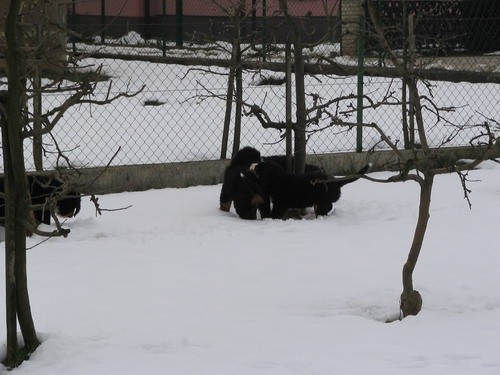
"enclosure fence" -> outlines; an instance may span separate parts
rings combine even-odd
[[[44,138],[44,169],[51,169],[58,165],[56,143],[75,167],[98,167],[108,165],[128,165],[215,160],[221,158],[224,124],[228,112],[227,101],[229,69],[233,48],[235,27],[243,25],[249,30],[241,39],[242,57],[242,89],[241,134],[235,134],[234,124],[238,116],[234,102],[229,112],[230,121],[228,149],[249,145],[260,149],[263,155],[285,153],[284,132],[276,129],[265,129],[249,109],[258,105],[275,123],[286,122],[284,45],[288,32],[281,37],[264,37],[263,25],[280,25],[282,20],[262,18],[262,7],[248,8],[238,18],[238,23],[213,9],[218,16],[202,21],[201,16],[194,16],[192,25],[183,24],[181,29],[173,7],[180,2],[149,1],[149,14],[125,19],[106,19],[100,14],[82,19],[82,5],[96,4],[109,13],[114,5],[126,9],[127,1],[86,1],[72,3],[68,14],[70,25],[77,32],[68,39],[68,54],[84,58],[80,63],[84,70],[99,70],[104,76],[93,96],[103,99],[108,93],[141,92],[133,98],[122,98],[106,106],[84,105],[71,108],[53,134]],[[474,34],[459,29],[461,42],[450,47],[434,46],[423,36],[417,62],[420,74],[433,73],[432,77],[422,83],[421,92],[428,99],[424,113],[430,145],[434,147],[466,146],[478,132],[476,125],[486,123],[498,125],[500,118],[500,48],[490,41],[474,51],[467,48],[467,35],[476,39],[482,25],[492,25],[475,19]],[[405,148],[402,122],[409,108],[395,104],[403,100],[405,90],[400,78],[391,73],[391,63],[380,51],[370,47],[370,24],[354,24],[360,30],[365,30],[357,40],[359,55],[342,55],[344,30],[339,30],[337,19],[318,34],[324,35],[330,26],[335,31],[315,45],[309,44],[303,50],[306,66],[305,88],[308,108],[335,98],[346,97],[342,102],[329,107],[329,113],[349,122],[377,123],[398,147]],[[386,149],[379,134],[366,128],[360,135],[354,126],[333,126],[328,118],[321,118],[307,126],[307,153],[314,154],[361,151]],[[400,4],[401,12],[385,12],[392,35],[404,30],[404,12],[400,1],[378,1],[380,7]],[[60,92],[43,95],[43,108],[48,109],[65,99]],[[495,18],[498,26],[500,18],[495,2],[480,1],[483,7],[491,6],[488,19]],[[26,143],[28,169],[32,169],[31,144]],[[184,0],[184,6],[197,4],[199,10],[212,1],[189,2]],[[300,8],[302,18],[313,24],[315,19],[305,10]],[[363,94],[362,113],[356,100],[361,88]],[[394,37],[391,41],[396,51],[401,40]],[[334,0],[331,7],[346,5]],[[292,75],[292,98],[296,96]],[[296,116],[294,98],[291,115]],[[167,19],[170,6],[173,19]],[[191,14],[184,7],[183,16]],[[415,7],[409,9],[418,17]],[[296,1],[304,6],[311,3]],[[430,13],[422,11],[421,18]]]

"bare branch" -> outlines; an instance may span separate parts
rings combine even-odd
[[[110,92],[112,83],[110,82],[106,96],[104,100],[83,99],[85,96],[93,94],[97,84],[97,82],[91,84],[87,82],[83,82],[79,87],[78,91],[65,100],[61,105],[52,109],[41,116],[41,120],[44,125],[41,133],[46,134],[52,131],[68,109],[75,105],[82,104],[90,104],[103,105],[111,103],[121,98],[131,98],[136,96],[144,90],[146,86],[144,85],[137,91],[133,93],[125,92],[121,92],[111,97]],[[22,137],[27,138],[33,136],[33,130],[23,131]],[[48,120],[51,116],[55,116],[52,120]]]
[[[247,116],[254,116],[258,119],[262,126],[262,127],[267,129],[270,128],[284,130],[287,128],[287,124],[284,122],[276,122],[272,121],[264,110],[260,107],[256,105],[244,105],[249,106],[249,110],[243,113]],[[292,124],[291,128],[295,128],[294,124]]]
[[[27,220],[26,221],[25,219],[24,224],[28,231],[35,234],[45,237],[65,237],[65,238],[69,235],[70,231],[70,229],[60,228],[51,232],[45,231],[43,231],[39,229]]]
[[[480,142],[478,146],[474,146],[471,142],[471,146],[477,148],[477,157],[470,162],[443,168],[435,168],[432,172],[436,175],[471,170],[475,168],[484,161],[492,158],[497,155],[500,149],[500,136],[493,132],[488,122],[486,122],[480,126],[484,128],[484,132],[472,139],[474,140],[483,137],[488,139],[484,142]]]
[[[101,208],[99,202],[99,198],[97,197],[93,194],[91,194],[90,199],[93,204],[94,204],[96,211],[96,216],[101,215],[103,214],[101,213],[106,211],[109,212],[125,210],[133,206],[131,205],[125,207],[114,209],[105,209]]]
[[[469,195],[472,191],[467,187],[467,182],[469,182],[468,178],[468,174],[469,170],[464,173],[461,171],[457,171],[457,175],[459,176],[464,194],[464,198],[467,202],[470,210],[472,206]]]
[[[110,159],[107,164],[100,173],[91,180],[86,186],[82,187],[82,189],[88,188],[88,187],[93,185],[109,168],[111,164],[121,150],[121,146],[120,146]]]

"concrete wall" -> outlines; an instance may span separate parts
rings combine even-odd
[[[168,187],[175,188],[180,188],[198,185],[214,185],[222,182],[223,172],[229,161],[224,160],[182,163],[110,167],[105,170],[101,168],[85,169],[78,180],[78,184],[87,185],[94,181],[91,186],[84,187],[84,192],[98,194],[114,193],[128,191],[141,191],[151,189],[159,189]],[[341,153],[321,155],[309,155],[306,162],[320,166],[330,175],[344,175],[353,173],[368,163],[372,163],[371,171],[386,170],[398,170],[398,159],[392,151],[381,151],[374,153]],[[447,148],[436,152],[437,157],[444,163],[461,159],[471,159],[475,157],[475,150],[470,148]],[[412,154],[408,151],[403,151],[409,153],[409,158]]]
[[[78,185],[87,186],[82,190],[86,193],[104,194],[128,191],[142,191],[152,189],[159,189],[168,187],[177,188],[199,185],[212,185],[221,183],[224,170],[229,161],[221,160],[215,161],[208,161],[162,164],[136,165],[130,166],[121,166],[106,168],[94,168],[81,170],[82,174],[77,180]]]

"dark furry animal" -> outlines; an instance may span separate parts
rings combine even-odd
[[[280,166],[282,169],[287,170],[287,156],[285,155],[276,155],[274,156],[270,156],[264,157],[263,156],[262,161],[272,162]],[[320,169],[319,167],[311,164],[306,163],[305,166],[305,172],[319,171]],[[292,170],[294,167],[295,160],[292,156]]]
[[[250,164],[261,161],[261,156],[259,151],[251,147],[244,147],[235,154],[230,163],[225,170],[223,184],[220,195],[220,209],[224,211],[229,211],[233,202],[236,212],[240,218],[251,220],[257,218],[257,211],[258,209],[262,217],[268,217],[270,214],[270,199],[268,194],[263,190],[255,176],[249,172]]]
[[[252,164],[251,171],[255,173],[263,189],[270,194],[273,206],[271,213],[271,218],[282,218],[289,208],[299,208],[314,207],[316,215],[326,215],[331,211],[334,202],[338,201],[341,195],[341,188],[345,185],[353,182],[357,180],[359,176],[348,179],[336,181],[322,182],[330,179],[326,174],[319,170],[298,174],[289,173],[273,162],[261,161],[263,162]],[[357,174],[362,176],[369,168],[369,164],[360,170]]]
[[[263,190],[255,176],[251,174],[247,171],[241,175],[241,178],[238,191],[235,193],[233,201],[235,210],[240,218],[248,220],[253,220],[257,219],[257,211],[259,211],[261,218],[265,218],[269,217],[271,212],[270,207],[270,197],[265,190]]]
[[[49,225],[51,220],[50,208],[47,201],[54,198],[56,199],[55,210],[58,216],[70,218],[75,216],[79,213],[81,206],[81,193],[74,191],[67,192],[62,197],[63,187],[63,182],[49,176],[39,176],[29,175],[28,180],[31,198],[31,205],[40,205],[45,207],[35,209],[33,212],[37,224],[42,223]],[[5,204],[4,199],[0,197],[0,220],[3,224],[5,216]],[[4,182],[2,177],[0,180],[0,187],[2,194],[4,191]]]
[[[220,195],[220,209],[224,211],[229,211],[233,202],[236,213],[243,219],[253,220],[257,218],[257,210],[262,218],[270,217],[271,212],[269,195],[267,191],[263,189],[255,174],[249,172],[250,165],[264,160],[268,162],[272,162],[280,168],[286,169],[287,160],[287,156],[272,156],[261,158],[260,152],[254,148],[248,146],[239,150],[234,156],[224,173],[224,177],[223,184]],[[306,171],[320,170],[319,168],[310,164],[305,164]]]

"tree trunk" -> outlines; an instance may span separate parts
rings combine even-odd
[[[417,121],[417,126],[419,133],[420,144],[426,153],[428,148],[425,130],[423,126],[422,110],[421,106],[420,97],[418,92],[417,81],[415,77],[416,52],[414,29],[414,17],[411,13],[408,17],[408,59],[407,63],[408,77],[409,82],[411,82],[410,87],[409,99],[410,105],[409,107],[410,111],[409,116],[410,120],[409,129],[409,140],[410,148],[415,148],[415,121]]]
[[[306,145],[306,136],[305,134],[307,117],[306,110],[305,90],[304,77],[304,61],[302,53],[302,43],[300,38],[300,34],[296,30],[295,34],[294,47],[295,69],[296,89],[296,108],[297,106],[296,117],[295,142],[295,151],[294,156],[295,158],[294,173],[303,173],[305,169]]]
[[[236,67],[237,44],[240,42],[234,39],[233,44],[231,62],[231,64],[229,72],[226,102],[225,118],[224,123],[222,142],[221,151],[221,159],[227,159],[227,152],[232,110],[232,106],[234,94],[235,77]]]
[[[6,293],[6,322],[7,344],[7,350],[5,364],[10,367],[14,367],[19,355],[19,350],[17,338],[17,300],[15,262],[16,257],[15,248],[15,227],[14,222],[10,220],[5,220],[5,271]],[[5,213],[5,219],[15,216],[14,210],[14,195],[15,187],[10,180],[11,178],[9,173],[4,173]],[[9,157],[10,153],[5,117],[2,113],[2,147],[3,151],[4,171],[10,164]]]
[[[36,331],[32,316],[28,289],[26,255],[26,231],[17,231],[18,241],[17,245],[19,250],[16,253],[16,271],[17,293],[17,310],[18,318],[25,345],[25,350],[29,353],[33,353],[40,344]],[[19,237],[23,236],[22,239]]]
[[[43,154],[42,131],[41,114],[42,116],[42,94],[41,89],[42,85],[41,76],[41,68],[37,63],[34,69],[35,69],[33,80],[33,87],[34,91],[33,100],[33,110],[35,118],[33,124],[33,159],[36,171],[43,171]],[[36,61],[40,61],[39,57]]]
[[[30,308],[26,272],[26,224],[29,212],[29,193],[24,162],[24,153],[22,132],[23,128],[23,110],[25,106],[26,88],[26,71],[21,51],[22,43],[21,39],[22,32],[18,30],[19,24],[19,16],[22,5],[22,0],[11,0],[5,24],[6,56],[8,87],[4,123],[2,130],[2,141],[4,164],[4,176],[6,183],[5,194],[6,210],[5,220],[6,224],[5,239],[8,273],[7,287],[10,292],[13,279],[16,287],[15,294],[16,306],[7,306],[7,316],[8,324],[12,325],[12,312],[16,311],[26,347],[27,352],[33,352],[40,343],[36,334]],[[16,342],[12,338],[8,337],[7,358],[5,362],[9,365],[18,365],[23,359]],[[12,333],[12,326],[7,326],[8,335]],[[8,303],[13,303],[14,298],[9,296]],[[10,274],[14,267],[14,275]]]
[[[279,0],[279,9],[283,14],[287,22],[291,27],[293,31],[293,39],[294,55],[296,100],[296,126],[294,130],[294,173],[303,173],[305,169],[306,147],[306,136],[305,134],[307,118],[307,114],[305,94],[304,74],[304,61],[302,52],[301,29],[300,23],[293,19],[288,10],[288,4],[286,0]]]
[[[241,49],[239,33],[238,31],[238,37],[236,53],[236,70],[235,74],[236,88],[235,118],[234,134],[233,145],[233,156],[240,149],[241,135],[242,106],[243,100],[243,83],[241,61]]]
[[[417,222],[412,243],[407,260],[403,268],[402,276],[403,284],[403,291],[401,295],[401,302],[400,306],[404,318],[409,315],[417,315],[422,307],[422,298],[419,293],[413,289],[413,274],[423,243],[430,215],[430,209],[433,180],[434,176],[430,173],[424,173],[424,180],[420,182],[420,198],[419,213]]]

